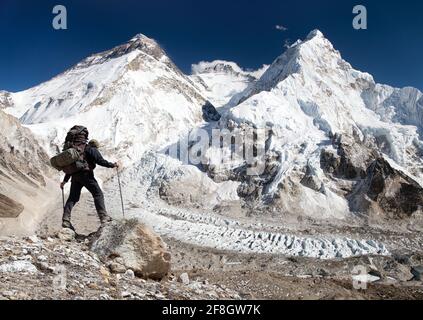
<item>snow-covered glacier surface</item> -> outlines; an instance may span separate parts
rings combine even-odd
[[[241,253],[270,254],[326,259],[346,258],[363,255],[390,255],[388,248],[378,241],[330,235],[320,236],[299,236],[292,232],[281,233],[275,230],[275,225],[256,221],[240,220],[212,213],[206,210],[181,208],[170,206],[156,197],[159,187],[156,183],[162,176],[170,177],[177,174],[179,167],[178,162],[160,155],[149,154],[139,163],[132,168],[125,171],[123,177],[123,187],[126,191],[124,195],[125,199],[129,204],[127,216],[139,218],[160,234],[168,238],[197,246]],[[119,194],[115,187],[118,182],[115,177],[106,184],[106,192],[111,198],[111,212],[120,213],[119,200]]]

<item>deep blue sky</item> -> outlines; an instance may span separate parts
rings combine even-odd
[[[191,64],[202,60],[223,59],[236,61],[243,68],[256,68],[265,63],[271,63],[283,50],[283,44],[287,38],[293,41],[304,37],[313,29],[318,28],[326,35],[349,62],[358,69],[372,73],[377,81],[396,86],[414,86],[423,90],[423,1],[415,0],[388,1],[374,0],[307,0],[215,0],[211,1],[193,0],[140,0],[136,1],[122,0],[0,0],[0,90],[17,91],[28,88],[49,79],[93,53],[105,50],[129,40],[136,33],[143,33],[158,40],[178,66],[185,72],[189,72]],[[352,28],[352,7],[357,4],[365,4],[368,9],[369,30],[357,31]],[[57,4],[66,5],[68,12],[68,31],[57,31],[52,28],[52,8]],[[288,31],[282,32],[275,29],[278,24],[286,26]]]

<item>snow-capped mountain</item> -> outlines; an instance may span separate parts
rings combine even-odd
[[[264,201],[269,201],[281,211],[317,217],[346,217],[352,211],[372,211],[382,215],[388,213],[395,216],[408,215],[421,211],[423,196],[416,196],[422,189],[420,184],[423,180],[423,142],[420,135],[422,127],[422,93],[415,89],[397,89],[376,84],[371,75],[353,69],[320,31],[315,30],[303,41],[298,41],[272,63],[259,80],[253,83],[245,90],[232,98],[231,104],[236,106],[228,110],[221,121],[221,126],[232,130],[246,126],[257,128],[267,128],[271,134],[266,161],[267,171],[259,180],[247,179],[239,191],[248,190],[244,196],[254,194]],[[373,185],[374,163],[378,158],[384,180],[405,175],[407,182],[387,185],[380,181],[378,193],[373,197],[366,195],[360,201],[367,203],[366,209],[356,203],[357,196],[363,192],[362,184]],[[416,205],[411,209],[397,199],[407,198]],[[255,189],[250,184],[257,184]]]
[[[201,94],[189,78],[179,70],[155,41],[143,35],[137,35],[128,42],[112,49],[89,57],[75,66],[47,82],[25,91],[11,94],[12,105],[6,108],[7,112],[17,117],[26,125],[44,139],[46,148],[55,150],[63,141],[66,131],[75,124],[86,125],[100,142],[116,154],[120,152],[122,158],[129,161],[139,158],[144,151],[165,145],[177,139],[178,135],[203,122],[205,118],[218,118],[215,109]]]
[[[202,62],[192,65],[192,74],[190,77],[204,93],[207,97],[216,107],[220,107],[226,105],[234,95],[238,94],[246,89],[250,85],[259,79],[269,66],[263,64],[263,67],[254,71],[246,71],[239,67],[236,63],[222,60],[216,60],[211,62]]]
[[[20,93],[0,93],[0,107],[17,118],[33,132],[50,154],[60,148],[67,130],[75,124],[86,125],[94,137],[103,144],[102,152],[108,157],[124,160],[126,169],[121,175],[128,215],[144,219],[162,235],[192,244],[242,252],[279,253],[323,258],[346,257],[368,253],[387,254],[386,248],[380,243],[355,242],[330,235],[323,240],[305,237],[296,238],[273,229],[273,225],[259,223],[269,211],[274,219],[283,216],[284,224],[305,217],[317,220],[334,221],[353,218],[363,213],[373,217],[414,218],[422,214],[423,199],[422,124],[422,93],[413,88],[397,89],[375,83],[371,75],[355,70],[319,31],[314,31],[303,41],[298,41],[269,66],[254,72],[244,71],[234,63],[225,61],[203,62],[193,66],[193,75],[187,76],[180,71],[155,41],[140,34],[119,47],[92,56],[47,82]],[[264,173],[249,176],[247,165],[240,160],[223,164],[215,162],[213,146],[202,155],[209,162],[203,166],[192,166],[164,154],[163,150],[184,138],[189,131],[203,128],[220,129],[240,134],[249,128],[266,128],[267,135],[264,148]],[[120,198],[115,177],[104,182],[112,214],[120,211]],[[246,218],[251,214],[260,217],[252,222]],[[218,114],[213,105],[221,107]],[[265,239],[279,239],[275,243]]]

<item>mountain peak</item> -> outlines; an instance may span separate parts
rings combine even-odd
[[[299,40],[285,51],[280,57],[278,57],[268,71],[272,73],[272,67],[277,69],[276,73],[280,75],[281,71],[286,76],[289,74],[297,72],[306,66],[313,68],[322,67],[326,66],[328,59],[333,61],[340,62],[342,58],[339,51],[335,50],[332,44],[319,29],[315,29],[308,34],[304,41]],[[331,65],[339,65],[335,63]]]
[[[319,30],[317,29],[315,29],[311,31],[306,38],[306,40],[310,40],[314,38],[325,38],[324,34]]]
[[[149,55],[158,60],[162,60],[163,57],[167,57],[165,52],[155,40],[144,35],[145,34],[140,33],[131,38],[130,40],[123,44],[117,46],[109,50],[93,55],[86,59],[84,61],[77,65],[78,68],[85,67],[96,64],[100,64],[112,59],[114,59],[125,55],[137,50]]]
[[[335,49],[332,44],[324,35],[320,30],[316,29],[309,33],[307,37],[303,40],[299,40],[292,45],[281,55],[276,59],[261,77],[258,82],[244,92],[242,97],[238,96],[234,97],[232,104],[237,104],[262,91],[269,91],[287,78],[292,75],[299,74],[303,77],[305,75],[317,78],[320,77],[327,79],[334,76],[344,77],[348,74],[353,71],[352,67],[349,63],[342,59],[340,52]],[[373,81],[372,76],[358,72],[353,72],[355,77],[361,77],[371,82]]]
[[[145,39],[151,40],[151,38],[150,38],[145,35],[141,33],[136,34],[133,38],[132,37],[130,41],[144,40]]]
[[[154,39],[150,38],[145,35],[141,33],[140,33],[136,35],[128,41],[128,44],[133,44],[135,43],[149,47],[160,47],[160,46]],[[137,48],[139,48],[138,46]]]

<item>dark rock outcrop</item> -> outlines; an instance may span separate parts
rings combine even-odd
[[[219,121],[221,118],[221,116],[216,109],[210,102],[206,102],[206,103],[202,108],[203,115],[203,119],[206,121]]]
[[[366,177],[366,169],[370,162],[378,157],[378,153],[364,145],[363,143],[355,139],[344,136],[340,136],[334,135],[332,143],[336,151],[326,149],[321,152],[321,167],[325,172],[333,175],[338,178],[348,179],[352,180],[357,179],[361,179]]]
[[[301,181],[300,183],[304,186],[313,190],[317,192],[323,192],[324,188],[324,186],[322,182],[318,177],[315,172],[313,168],[309,166],[307,166],[305,175]]]
[[[423,208],[423,188],[415,181],[403,173],[395,169],[383,158],[379,158],[369,166],[366,174],[366,178],[362,182],[358,184],[351,197],[352,209],[356,211],[365,211],[382,215],[397,219],[410,217]]]

